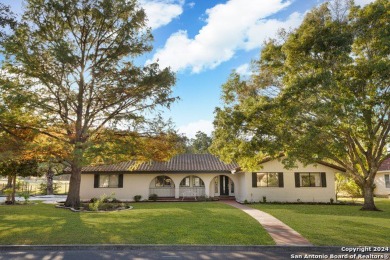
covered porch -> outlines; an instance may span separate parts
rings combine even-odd
[[[234,200],[237,193],[237,186],[232,178],[228,175],[216,174],[197,174],[199,175],[192,174],[188,175],[171,173],[173,174],[159,175],[152,179],[149,186],[149,195],[156,194],[159,201],[169,200],[167,201],[178,200],[204,200],[205,198],[225,199],[229,199]]]

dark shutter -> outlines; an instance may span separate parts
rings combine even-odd
[[[284,187],[284,185],[283,172],[280,172],[278,173],[279,187]]]
[[[99,186],[99,175],[98,174],[94,174],[94,188],[98,188]]]
[[[119,174],[118,183],[118,188],[123,188],[123,174]]]
[[[327,187],[326,178],[326,174],[327,173],[323,172],[321,174],[321,179],[322,187]]]
[[[252,187],[257,187],[257,174],[258,173],[254,172],[252,174]]]
[[[300,187],[300,178],[298,177],[300,177],[298,172],[295,172],[295,187]]]
[[[386,188],[390,188],[390,175],[388,174],[383,175],[385,176],[385,186]]]

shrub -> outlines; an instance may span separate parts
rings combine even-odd
[[[262,197],[262,202],[265,203],[267,202],[267,197],[265,196]]]
[[[101,209],[103,203],[107,203],[110,199],[112,197],[105,195],[107,194],[102,194],[99,199],[95,198],[92,198],[90,201],[92,202],[88,204],[88,206],[89,210],[93,211],[97,211]]]
[[[334,203],[334,199],[332,198],[330,198],[330,204],[333,204]]]
[[[158,195],[156,194],[152,194],[149,196],[149,200],[156,201],[157,201],[158,197]]]
[[[89,210],[94,211],[98,211],[100,206],[101,202],[100,200],[95,200],[97,201],[88,204],[88,206]]]
[[[30,196],[29,192],[25,191],[23,192],[22,192],[18,194],[19,196],[24,198],[25,201],[23,202],[26,204],[28,203]]]
[[[135,202],[139,202],[141,200],[142,196],[140,195],[136,195],[133,197]]]
[[[108,196],[109,195],[104,194],[103,195],[102,194],[98,200],[100,200],[102,202],[107,203],[109,199]]]
[[[100,205],[99,206],[99,210],[112,210],[116,209],[118,205],[110,203],[105,203]]]
[[[119,201],[115,198],[115,193],[113,193],[109,195],[103,194],[100,198],[101,201],[102,199],[102,202],[107,203]]]
[[[7,196],[5,203],[6,205],[10,205],[14,203],[11,200],[11,196],[13,192],[13,189],[12,188],[8,188],[4,190],[3,189],[3,193]]]
[[[97,201],[99,199],[95,197],[94,197],[90,199],[90,203],[93,203]]]
[[[112,194],[108,196],[109,195],[104,194],[99,197],[101,198],[95,198],[95,197],[90,199],[90,203],[88,205],[89,210],[93,211],[104,210],[110,210],[114,209],[118,207],[118,203],[120,203],[122,202],[114,197],[115,194],[113,192]]]

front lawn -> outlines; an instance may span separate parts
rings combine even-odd
[[[220,245],[224,244],[251,245],[270,245],[274,244],[272,239],[261,226],[258,222],[243,212],[230,206],[215,202],[199,202],[197,203],[133,203],[134,209],[120,212],[98,213],[76,213],[63,209],[57,209],[52,205],[41,204],[33,205],[0,206],[0,244],[4,245],[9,244],[209,244]]]
[[[304,205],[282,204],[257,204],[251,206],[266,212],[276,217],[297,231],[315,245],[323,245],[342,246],[347,245],[360,246],[390,246],[390,199],[376,199],[376,204],[379,209],[384,210],[381,212],[374,212],[360,211],[361,206],[333,205]]]

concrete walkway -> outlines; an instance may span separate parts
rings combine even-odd
[[[312,244],[306,239],[296,231],[291,228],[276,218],[269,214],[259,210],[240,204],[235,201],[221,201],[221,202],[239,209],[243,211],[258,221],[265,229],[270,235],[276,243],[276,245],[289,246],[311,246]]]

